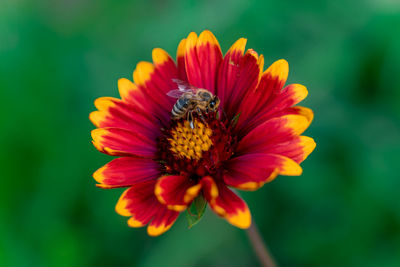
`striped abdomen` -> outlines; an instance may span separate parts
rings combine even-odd
[[[190,99],[186,97],[183,94],[183,96],[179,98],[175,104],[172,109],[172,119],[179,119],[183,117],[186,113],[189,107],[190,103]]]

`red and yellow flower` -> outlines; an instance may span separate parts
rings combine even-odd
[[[148,234],[153,236],[160,235],[171,227],[180,213],[188,208],[197,196],[201,196],[206,200],[213,211],[233,225],[244,229],[251,225],[251,216],[247,205],[231,188],[243,190],[256,190],[279,175],[297,176],[302,174],[301,162],[315,149],[314,139],[301,135],[313,120],[313,113],[310,109],[296,105],[307,96],[307,89],[301,84],[292,84],[284,87],[288,74],[288,62],[279,59],[264,71],[264,57],[251,49],[245,51],[246,39],[242,38],[235,42],[223,57],[217,38],[209,31],[204,31],[198,36],[192,32],[178,46],[176,63],[164,50],[157,48],[152,51],[153,62],[139,62],[133,74],[133,81],[123,78],[118,81],[118,87],[121,98],[101,97],[94,102],[98,111],[90,113],[90,119],[98,129],[92,131],[93,144],[100,152],[118,157],[95,172],[93,176],[101,188],[127,187],[116,205],[116,212],[129,218],[128,223],[130,227],[141,227],[147,225]],[[194,86],[206,89],[218,96],[221,102],[218,112],[205,114],[202,118],[195,113],[193,130],[186,119],[171,120],[171,110],[177,100],[167,96],[168,92],[176,88],[175,79],[183,80]]]

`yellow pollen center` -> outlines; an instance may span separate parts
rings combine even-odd
[[[188,121],[184,121],[183,126],[180,121],[175,128],[171,130],[171,134],[172,138],[167,138],[171,146],[170,150],[177,156],[181,158],[185,157],[189,159],[199,160],[201,157],[203,152],[209,150],[212,145],[212,142],[210,138],[212,135],[212,130],[199,121],[195,120],[194,123],[194,129],[191,128]]]

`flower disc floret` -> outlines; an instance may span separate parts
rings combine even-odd
[[[212,130],[206,125],[196,120],[194,124],[196,127],[192,129],[190,126],[189,122],[186,120],[182,122],[178,122],[175,128],[171,130],[171,138],[167,138],[170,143],[170,150],[174,156],[182,158],[186,157],[186,158],[194,160],[199,160],[204,152],[208,151],[213,144],[211,140]]]

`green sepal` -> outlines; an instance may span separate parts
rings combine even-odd
[[[202,195],[199,195],[199,196],[195,198],[191,205],[187,210],[186,212],[186,216],[188,223],[189,229],[198,223],[204,214],[205,210],[206,210],[207,202]]]

